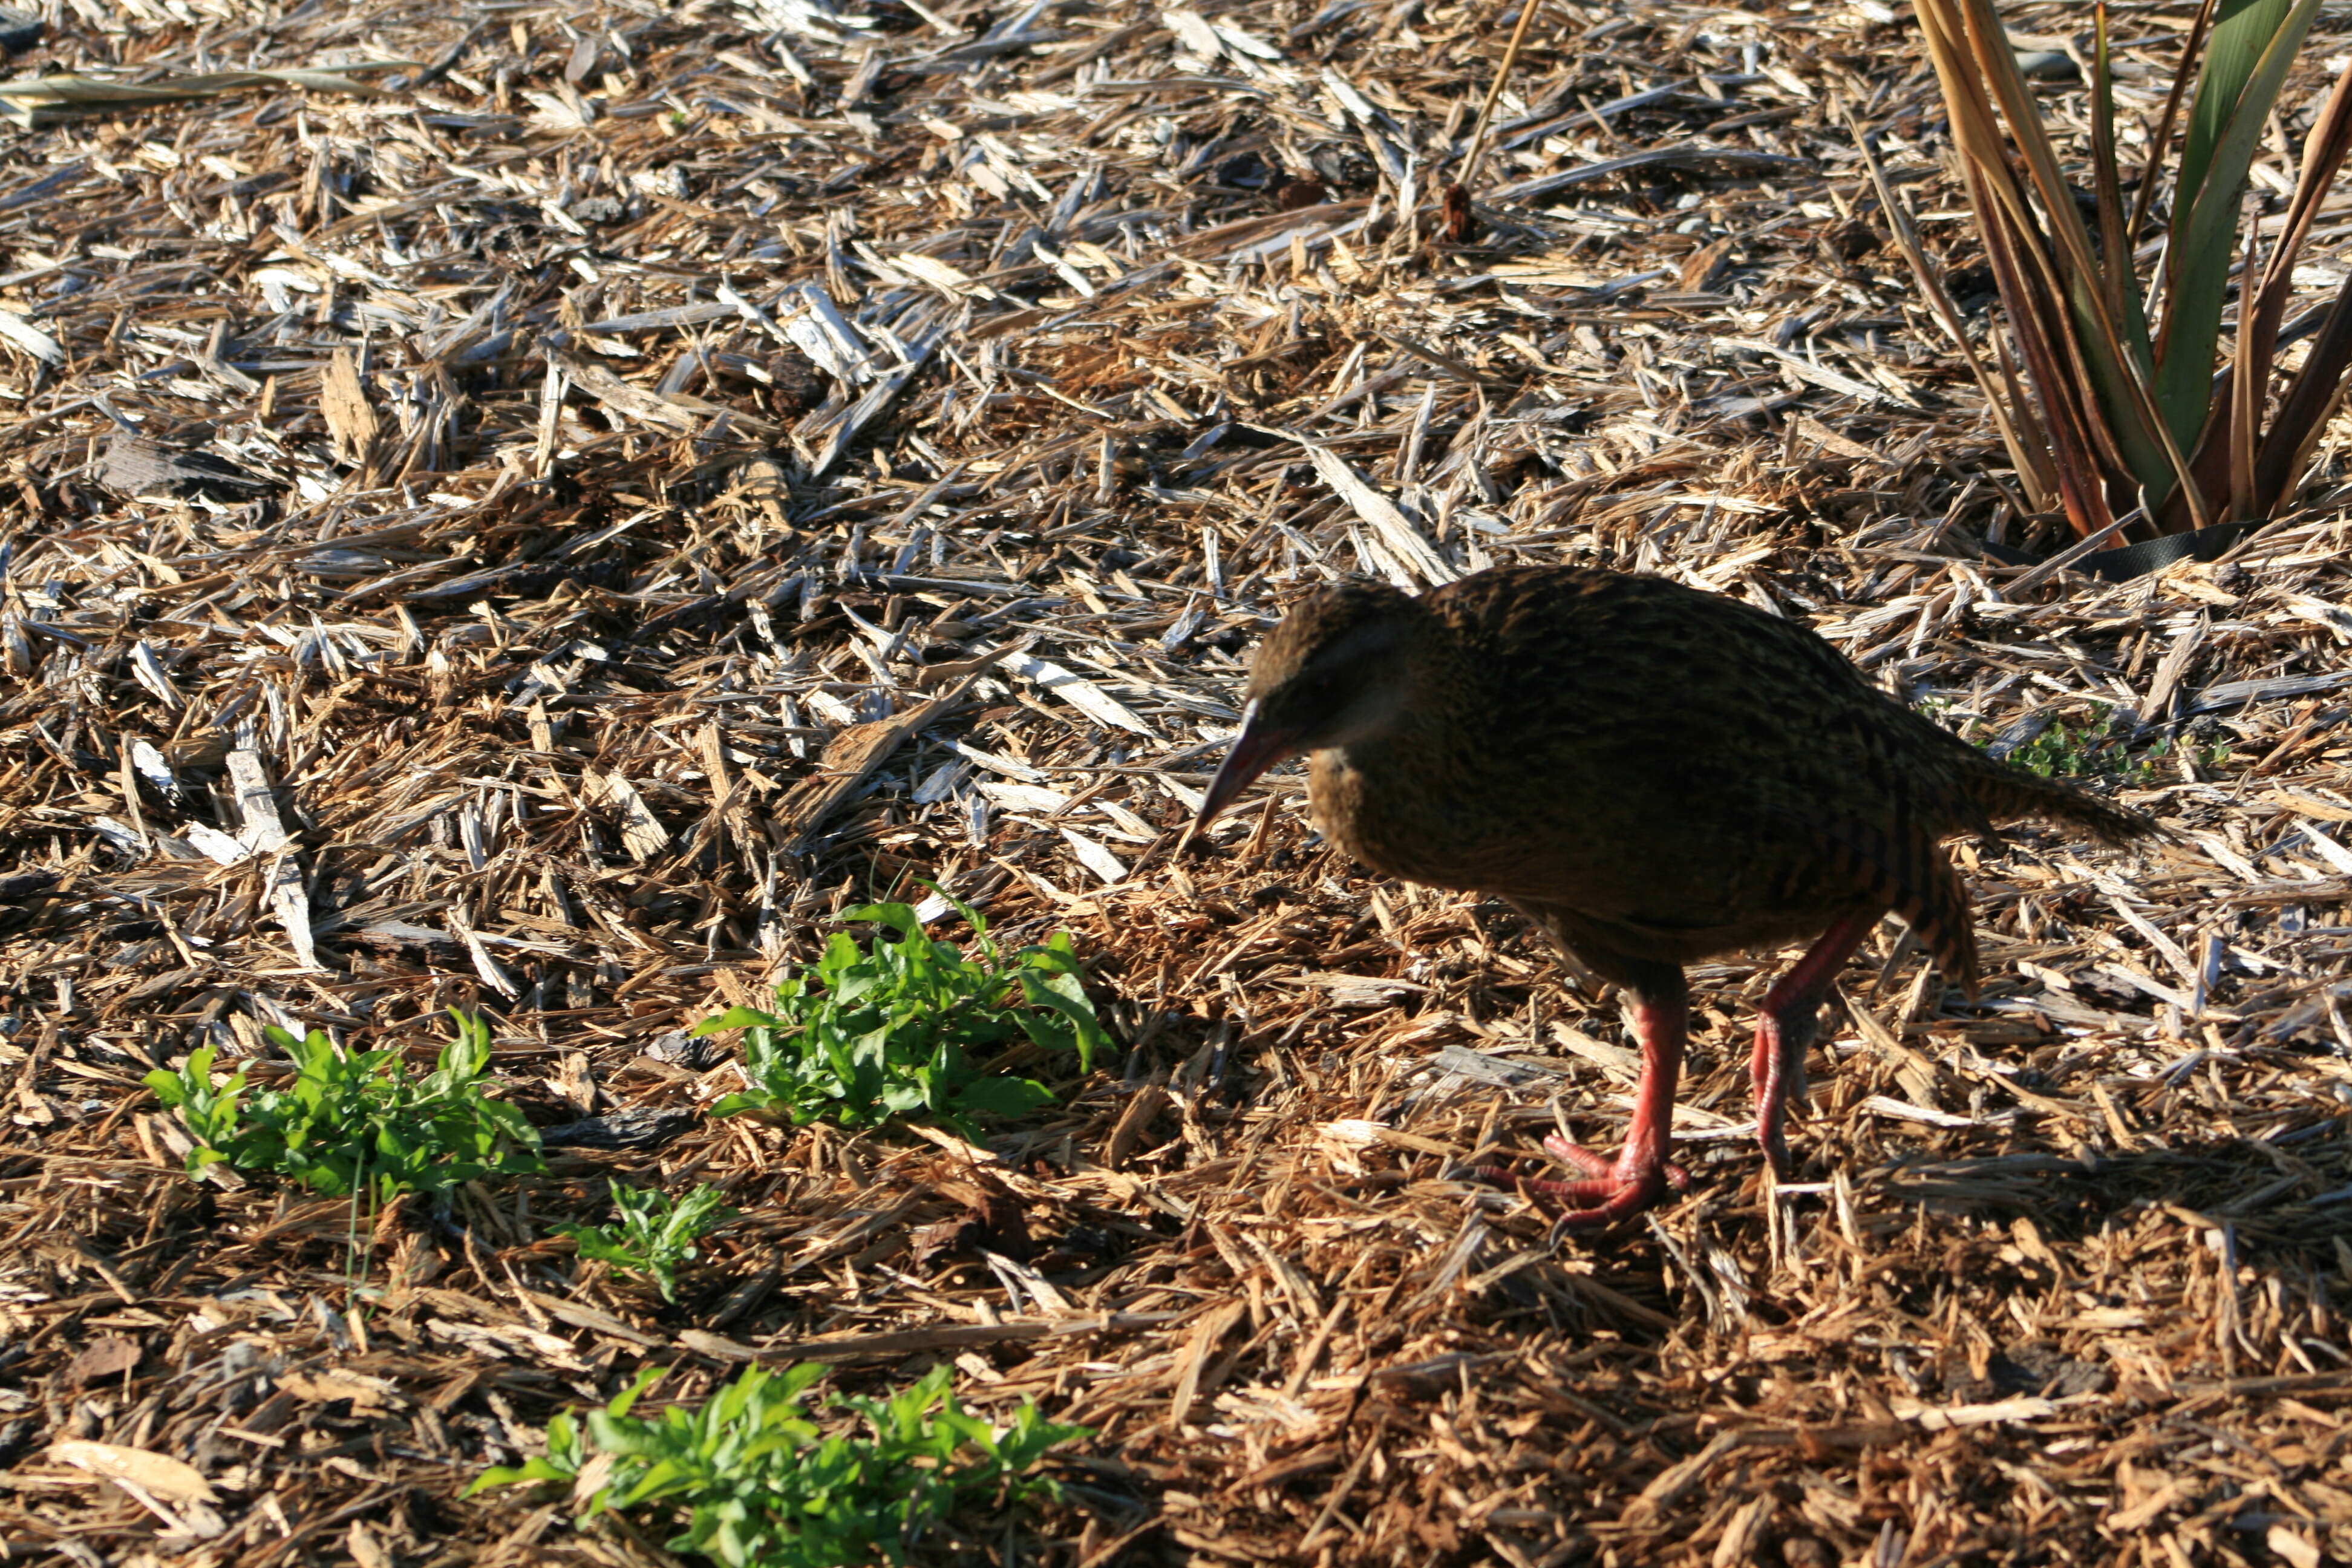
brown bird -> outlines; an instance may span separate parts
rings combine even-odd
[[[1995,760],[1885,695],[1811,630],[1733,600],[1651,576],[1551,565],[1488,569],[1417,598],[1369,582],[1323,588],[1297,604],[1255,655],[1243,728],[1192,825],[1196,834],[1266,768],[1301,752],[1311,757],[1309,797],[1318,826],[1343,851],[1378,870],[1424,884],[1496,895],[1514,904],[1589,972],[1632,993],[1643,1066],[1626,1141],[1615,1162],[1556,1138],[1546,1146],[1587,1176],[1538,1187],[1575,1205],[1562,1224],[1619,1222],[1687,1182],[1666,1154],[1688,1013],[1684,964],[1736,950],[1810,939],[1813,945],[1764,997],[1750,1060],[1761,1146],[1777,1173],[1787,1172],[1783,1114],[1832,980],[1883,915],[1902,915],[1950,977],[1974,995],[1978,963],[1968,894],[1941,842],[2023,816],[2066,824],[2111,843],[2155,831],[2151,819]]]

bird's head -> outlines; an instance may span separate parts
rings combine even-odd
[[[1199,833],[1265,770],[1291,757],[1371,738],[1393,725],[1406,703],[1413,677],[1415,646],[1433,617],[1421,602],[1384,584],[1351,583],[1321,589],[1297,604],[1258,649],[1252,667],[1243,726],[1187,835]]]

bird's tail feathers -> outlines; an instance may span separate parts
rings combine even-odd
[[[2163,831],[2156,819],[2143,813],[2114,804],[2074,784],[2033,773],[1985,758],[1983,767],[1970,769],[1964,786],[1970,801],[1995,821],[2033,818],[2076,827],[2108,845],[2121,845],[2137,838],[2158,835]]]

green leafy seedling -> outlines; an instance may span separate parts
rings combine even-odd
[[[699,1257],[698,1240],[711,1231],[739,1216],[736,1211],[722,1206],[723,1190],[705,1183],[676,1200],[659,1189],[614,1185],[611,1194],[616,1219],[611,1226],[565,1225],[554,1227],[575,1239],[581,1256],[653,1278],[666,1301],[675,1302],[677,1268]]]
[[[885,1401],[835,1395],[824,1405],[858,1415],[865,1432],[825,1436],[803,1400],[824,1369],[802,1363],[778,1374],[751,1367],[697,1407],[676,1404],[649,1417],[634,1415],[635,1405],[662,1374],[650,1368],[626,1391],[581,1421],[567,1412],[549,1423],[547,1454],[483,1473],[467,1490],[544,1481],[563,1483],[585,1498],[575,1522],[583,1528],[601,1513],[638,1514],[676,1531],[664,1544],[672,1552],[694,1552],[729,1568],[835,1568],[882,1557],[901,1564],[924,1531],[959,1510],[988,1500],[1006,1505],[1056,1491],[1051,1479],[1029,1475],[1055,1444],[1091,1435],[1089,1428],[1049,1423],[1025,1400],[1003,1432],[963,1410],[951,1391],[952,1369],[943,1364]],[[588,1467],[609,1456],[601,1476]]]
[[[147,1073],[144,1080],[163,1105],[177,1111],[194,1145],[187,1155],[187,1169],[192,1175],[216,1163],[231,1159],[231,1152],[246,1146],[240,1131],[240,1101],[248,1084],[246,1073],[240,1068],[217,1085],[213,1078],[216,1049],[208,1044],[194,1050],[177,1071],[161,1068]]]
[[[294,1061],[298,1073],[288,1089],[255,1089],[241,1068],[218,1086],[213,1082],[214,1049],[201,1047],[177,1072],[158,1068],[144,1079],[163,1104],[177,1110],[195,1146],[187,1158],[191,1173],[221,1161],[243,1171],[280,1173],[328,1195],[356,1194],[364,1186],[383,1201],[409,1191],[436,1192],[484,1176],[544,1170],[538,1134],[518,1108],[484,1093],[491,1046],[488,1027],[479,1017],[452,1009],[457,1035],[443,1048],[434,1071],[413,1077],[396,1050],[347,1053],[316,1029],[300,1038],[273,1026],[265,1035]]]
[[[2075,725],[2060,720],[2013,752],[2009,759],[2013,764],[2045,777],[2083,777],[2103,773],[2102,760],[2113,747],[2104,723],[2096,721]]]
[[[2155,780],[2158,764],[2171,753],[2173,742],[2168,737],[2158,739],[2138,754],[2131,751],[2132,728],[2121,722],[2119,713],[2109,704],[2094,704],[2094,712],[2081,721],[2058,720],[2009,753],[2008,762],[2043,776],[2068,778],[2109,777],[2129,784],[2146,786]],[[1982,726],[1970,738],[1980,738]]]
[[[847,910],[842,920],[874,921],[898,940],[878,933],[869,948],[837,931],[814,968],[780,983],[773,1013],[740,1006],[696,1026],[698,1036],[738,1027],[745,1031],[745,1070],[753,1087],[716,1102],[714,1114],[754,1112],[803,1123],[824,1119],[847,1127],[873,1126],[893,1116],[925,1116],[968,1131],[973,1114],[1015,1117],[1052,1102],[1052,1093],[1035,1080],[990,1071],[973,1060],[1026,1039],[1049,1051],[1076,1051],[1082,1071],[1110,1043],[1084,989],[1082,967],[1066,931],[1009,953],[987,933],[987,923],[976,909],[950,900],[972,927],[971,952],[931,938],[911,907],[887,902]]]

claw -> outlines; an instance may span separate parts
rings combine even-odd
[[[1629,1151],[1614,1159],[1553,1133],[1543,1142],[1546,1151],[1565,1163],[1587,1173],[1585,1179],[1566,1181],[1525,1177],[1498,1167],[1479,1167],[1473,1173],[1482,1180],[1523,1192],[1540,1208],[1551,1214],[1553,1240],[1569,1229],[1601,1229],[1619,1225],[1662,1201],[1668,1192],[1686,1192],[1690,1182],[1685,1169],[1672,1162],[1644,1163]],[[1554,1210],[1551,1204],[1576,1205]]]
[[[1553,1156],[1587,1172],[1589,1175],[1605,1180],[1621,1180],[1634,1164],[1630,1154],[1622,1154],[1613,1162],[1606,1155],[1578,1144],[1558,1132],[1545,1137],[1543,1147]],[[1667,1182],[1676,1193],[1687,1191],[1689,1184],[1688,1173],[1677,1163],[1666,1162],[1660,1167]]]

